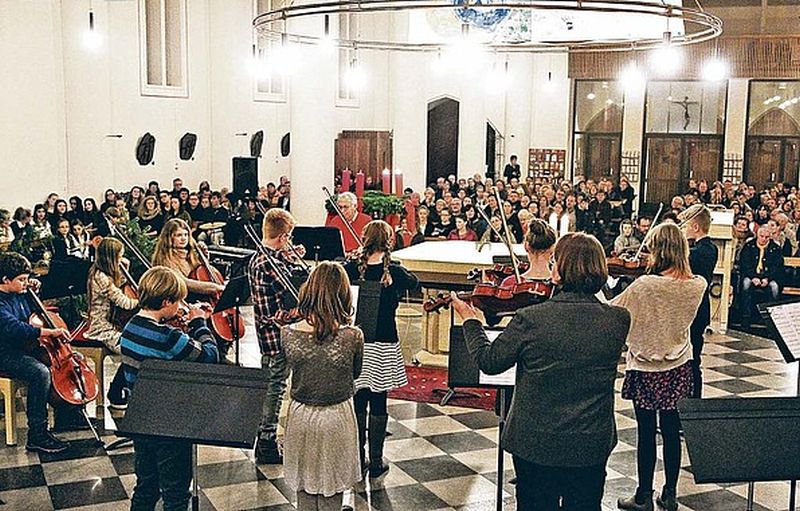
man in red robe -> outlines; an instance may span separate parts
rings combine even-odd
[[[341,218],[337,215],[329,217],[326,222],[326,226],[332,226],[337,228],[341,231],[344,244],[344,249],[346,253],[351,252],[360,246],[360,238],[366,225],[372,220],[368,215],[359,212],[357,208],[358,201],[356,196],[350,192],[345,192],[338,195],[337,204],[344,217],[357,235],[358,239],[354,237]]]

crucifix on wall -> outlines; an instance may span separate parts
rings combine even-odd
[[[700,103],[697,101],[689,101],[689,97],[685,96],[683,100],[679,101],[670,99],[669,101],[674,104],[682,107],[684,111],[684,121],[683,130],[685,131],[688,127],[691,121],[691,117],[689,111],[689,107]]]

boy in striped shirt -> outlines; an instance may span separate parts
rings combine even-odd
[[[180,304],[187,296],[187,288],[183,278],[174,270],[158,265],[144,273],[139,284],[139,298],[140,312],[130,320],[122,332],[121,343],[123,369],[128,388],[134,393],[139,367],[144,359],[176,360],[209,363],[217,363],[219,358],[218,350],[212,333],[206,325],[207,311],[197,306],[190,308],[186,317],[188,334],[163,323],[177,316]],[[135,468],[137,479],[132,498],[131,511],[153,511],[159,498],[163,499],[164,510],[187,510],[190,499],[190,483],[192,476],[192,443],[186,440],[149,436],[134,438]]]

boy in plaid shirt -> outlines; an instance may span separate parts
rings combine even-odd
[[[265,402],[255,451],[257,464],[280,464],[284,461],[277,445],[277,433],[279,413],[286,387],[289,371],[280,341],[280,326],[275,320],[275,315],[280,311],[289,310],[287,290],[276,277],[272,266],[265,255],[259,252],[251,260],[247,270],[254,306],[255,322],[261,353],[261,366],[268,372],[268,395]],[[283,275],[290,275],[290,265],[283,256],[282,250],[289,245],[295,221],[291,214],[284,209],[274,208],[268,211],[264,218],[262,244],[281,268]]]

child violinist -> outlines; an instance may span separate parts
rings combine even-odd
[[[187,295],[187,286],[181,275],[173,269],[157,266],[146,271],[139,281],[139,301],[141,309],[128,323],[123,330],[120,341],[126,386],[134,393],[140,364],[146,359],[177,360],[205,363],[217,363],[218,351],[214,338],[205,321],[208,311],[196,306],[190,308],[185,316],[188,326],[188,334],[163,323],[177,316],[179,307]],[[142,435],[134,438],[135,469],[137,481],[132,495],[131,510],[154,510],[158,499],[163,500],[163,507],[170,510],[187,509],[190,498],[189,488],[192,477],[192,444],[190,440]]]
[[[128,266],[128,261],[123,258],[124,248],[123,243],[114,238],[103,238],[97,249],[96,260],[89,270],[87,288],[87,297],[89,304],[89,326],[84,336],[88,339],[102,342],[114,354],[121,354],[120,341],[122,331],[111,323],[112,308],[117,307],[126,310],[134,310],[138,305],[138,300],[125,295],[121,289],[124,279],[121,266]],[[118,409],[126,409],[127,399],[123,392],[125,385],[121,366],[112,380],[107,397],[111,408]]]
[[[382,287],[378,308],[378,327],[374,338],[365,338],[363,369],[355,383],[356,391],[354,401],[359,433],[359,450],[362,472],[368,469],[370,477],[375,478],[390,470],[383,460],[383,450],[388,419],[387,404],[388,391],[406,385],[407,379],[395,319],[395,313],[405,292],[416,288],[419,282],[416,276],[397,263],[391,262],[391,253],[394,237],[391,227],[385,221],[373,220],[365,226],[363,236],[363,250],[360,259],[347,263],[345,268],[351,281],[363,280],[380,282]],[[367,429],[369,433],[369,463],[367,464],[364,448],[367,442]]]

